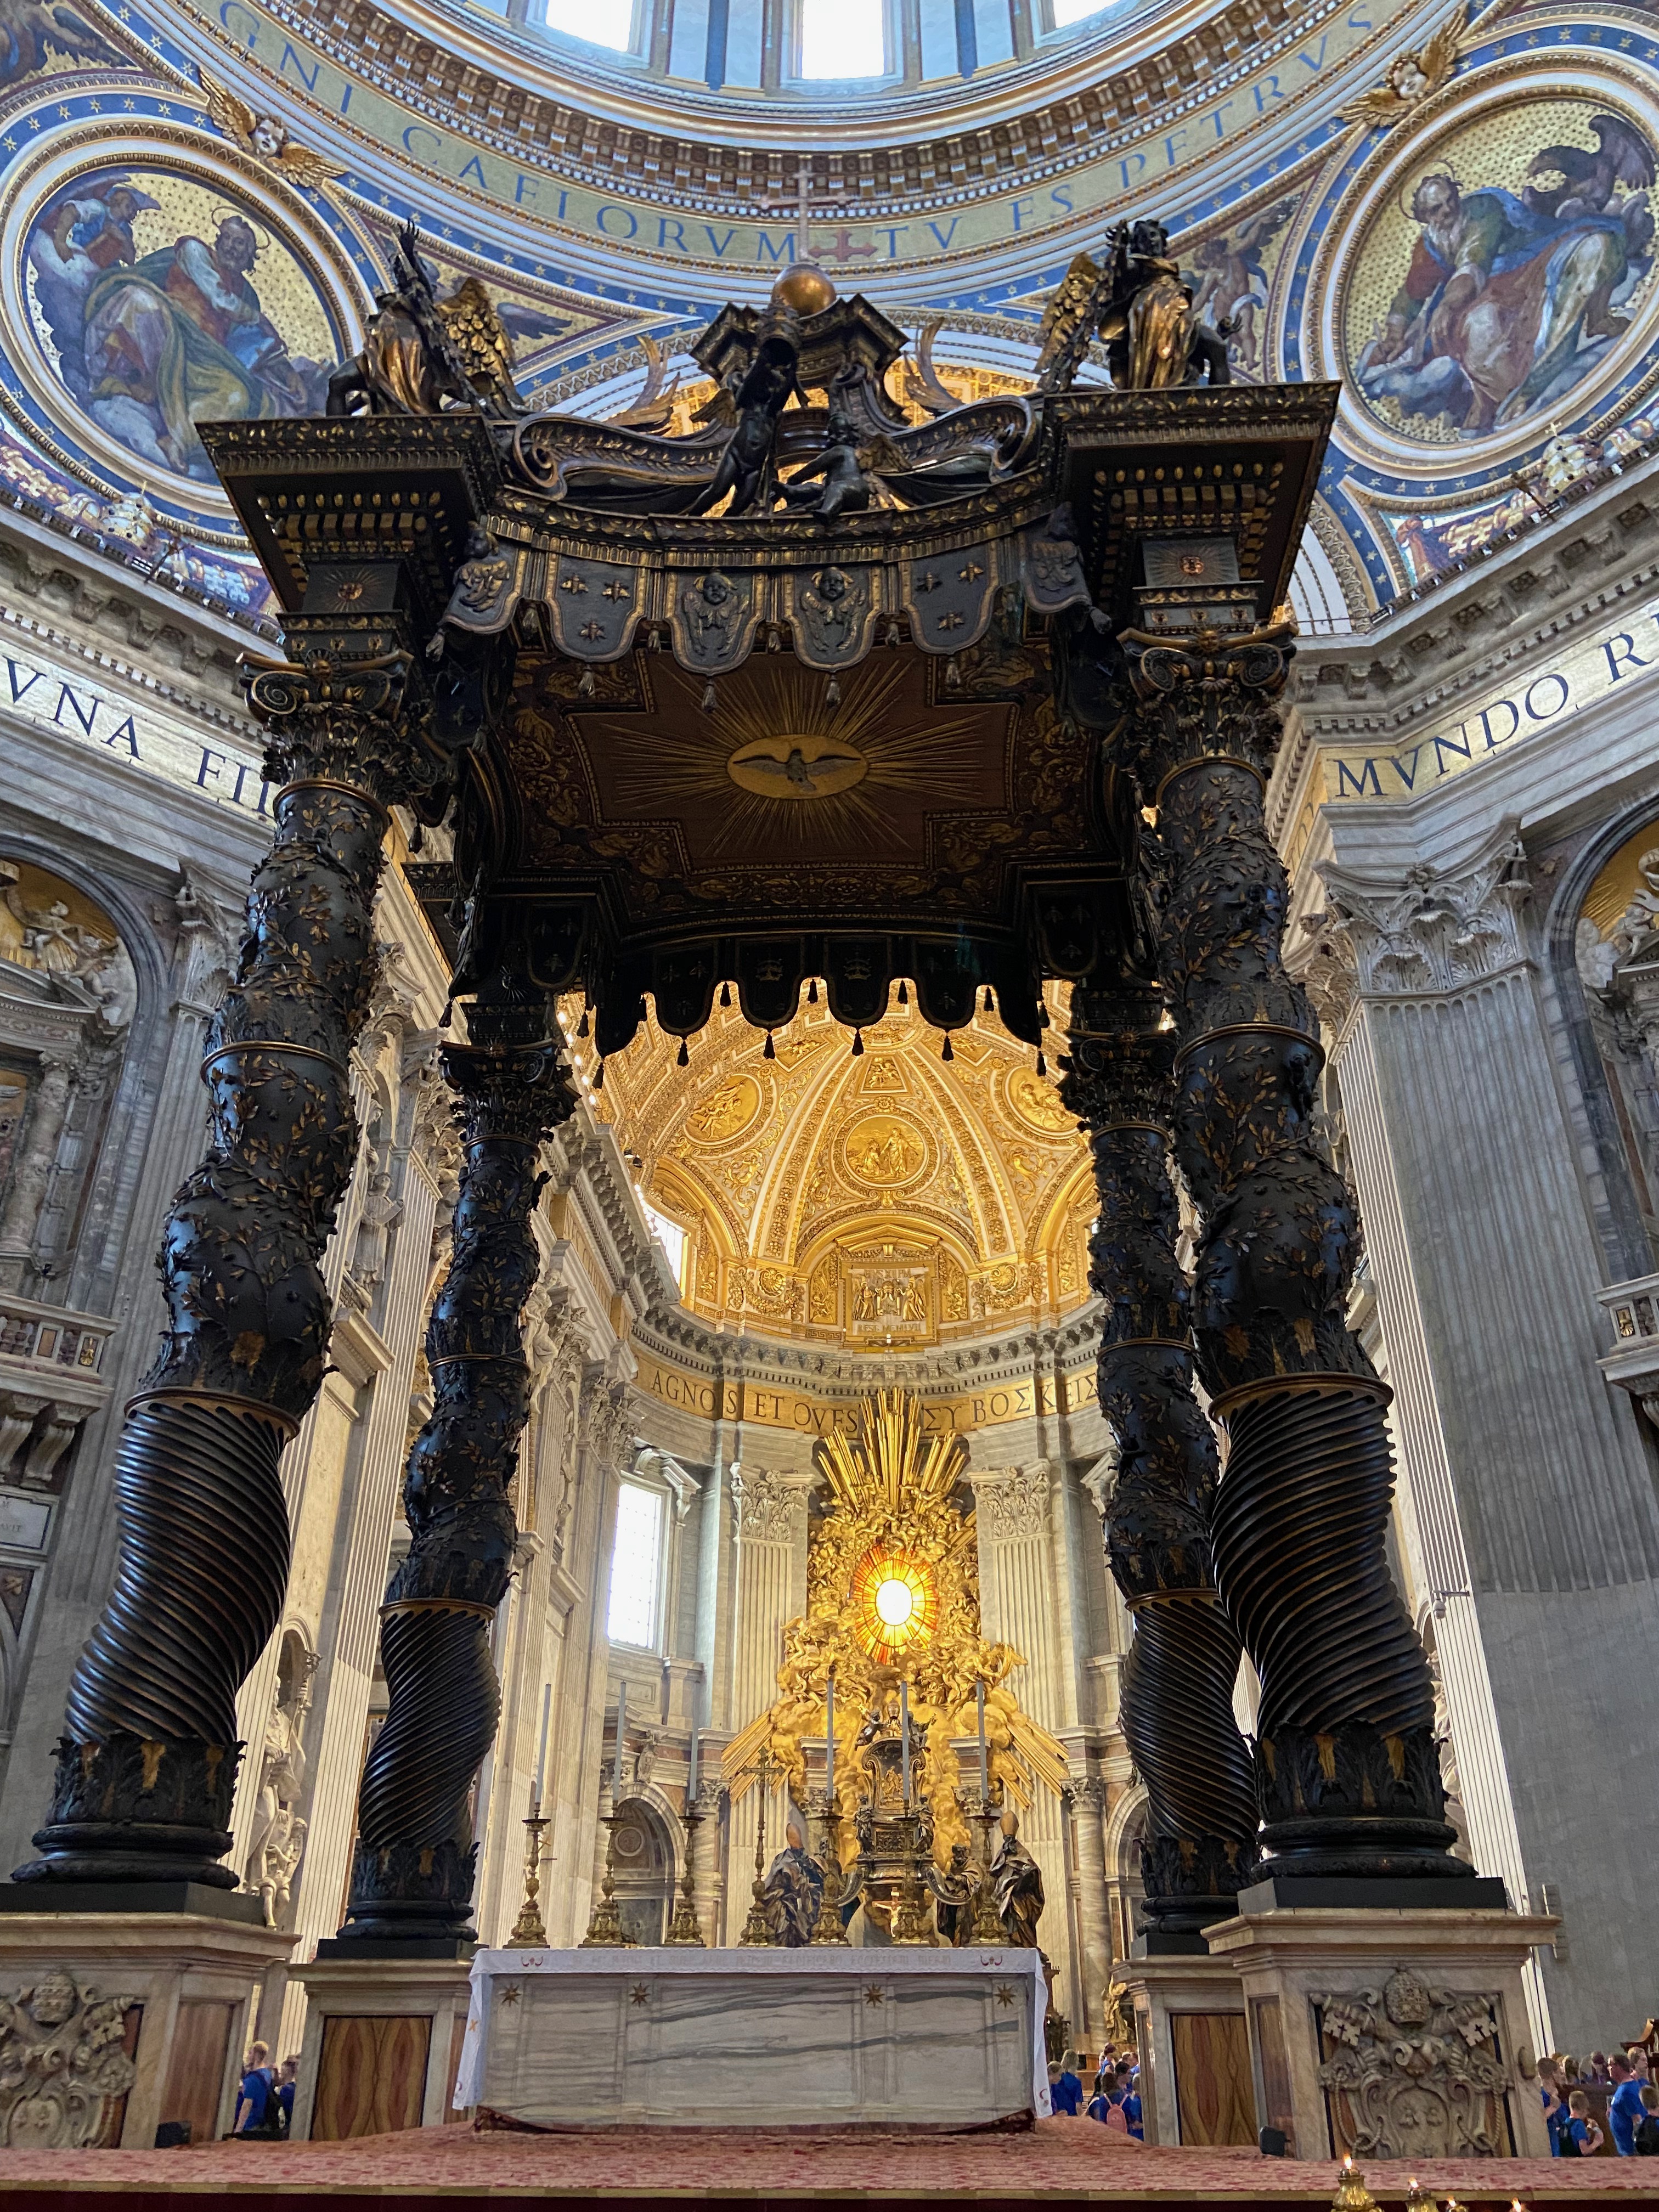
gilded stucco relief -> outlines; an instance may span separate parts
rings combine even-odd
[[[647,1200],[686,1229],[691,1246],[684,1276],[688,1303],[702,1315],[851,1345],[929,1344],[1026,1314],[1034,1317],[1074,1307],[1087,1297],[1085,1231],[1092,1212],[1085,1148],[1049,1082],[1036,1074],[1030,1054],[984,1012],[953,1037],[953,1061],[939,1059],[937,1039],[896,996],[887,1016],[859,1055],[820,1003],[805,1003],[791,1030],[766,1042],[720,1009],[696,1041],[690,1075],[677,1066],[678,1042],[648,1028],[629,1050],[607,1060],[600,1109],[628,1131]]]

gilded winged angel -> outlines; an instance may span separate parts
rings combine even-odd
[[[1382,84],[1362,94],[1340,112],[1343,120],[1385,129],[1403,118],[1449,82],[1458,57],[1460,39],[1468,24],[1468,10],[1466,3],[1444,22],[1421,50],[1401,56],[1391,64]]]
[[[320,155],[297,144],[283,123],[271,116],[259,113],[203,68],[198,73],[208,109],[214,124],[248,157],[275,170],[292,184],[302,188],[318,188],[339,174],[338,168]]]
[[[523,412],[514,378],[514,359],[512,338],[483,281],[477,275],[470,275],[437,305],[437,312],[465,365],[468,380],[489,410],[501,415]]]

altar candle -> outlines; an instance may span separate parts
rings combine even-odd
[[[827,1677],[826,1690],[826,1749],[827,1761],[826,1790],[829,1807],[833,1812],[835,1802],[835,1705],[834,1676],[832,1669]]]
[[[545,1763],[550,1729],[551,1686],[550,1680],[544,1686],[540,1736],[533,1793],[535,1814],[539,1814],[544,1785]]]
[[[988,1759],[985,1710],[985,1686],[982,1678],[975,1682],[981,1802],[988,1800]]]
[[[612,1791],[613,1803],[620,1797],[623,1784],[623,1762],[626,1715],[626,1682],[618,1682],[615,1756],[612,1772]]]
[[[903,1803],[908,1810],[910,1802],[911,1789],[910,1753],[910,1731],[907,1681],[901,1680],[901,1747],[903,1795]]]
[[[686,1809],[690,1811],[695,1808],[698,1785],[700,1743],[700,1730],[695,1723],[691,1729],[689,1759],[689,1768],[686,1789]]]

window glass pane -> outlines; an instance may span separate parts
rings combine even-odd
[[[620,1489],[611,1571],[607,1629],[611,1641],[649,1648],[656,1642],[663,1500],[659,1494],[625,1483]]]
[[[550,27],[582,40],[617,51],[628,51],[632,44],[633,0],[547,0],[545,21]]]
[[[1053,22],[1057,28],[1084,21],[1088,17],[1101,12],[1105,0],[1051,0]]]
[[[885,73],[884,0],[802,0],[802,77],[812,79],[846,79],[878,76]]]
[[[678,1224],[647,1204],[642,1206],[647,1224],[665,1249],[677,1279],[683,1279],[686,1231]]]

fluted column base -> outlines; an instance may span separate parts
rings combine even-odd
[[[453,1839],[429,1847],[400,1842],[378,1848],[358,1840],[354,1856],[349,1917],[336,1937],[319,1945],[318,1956],[343,1956],[369,1948],[381,1954],[428,1955],[477,1942],[477,1929],[470,1924],[477,1853],[476,1843],[464,1850]]]
[[[236,1874],[220,1862],[230,1847],[229,1818],[241,1745],[210,1745],[191,1739],[154,1740],[118,1733],[102,1743],[59,1740],[52,1805],[47,1823],[32,1838],[42,1857],[15,1869],[15,1883],[192,1882],[230,1891],[237,1887]]]
[[[1218,1570],[1263,1684],[1256,1752],[1256,1790],[1263,1822],[1260,1875],[1473,1881],[1474,1869],[1449,1855],[1456,1833],[1443,1818],[1444,1795],[1431,1725],[1420,1711],[1421,1650],[1382,1553],[1393,1481],[1383,1384],[1365,1377],[1295,1376],[1232,1392],[1216,1408],[1228,1427],[1231,1450],[1212,1518]]]

